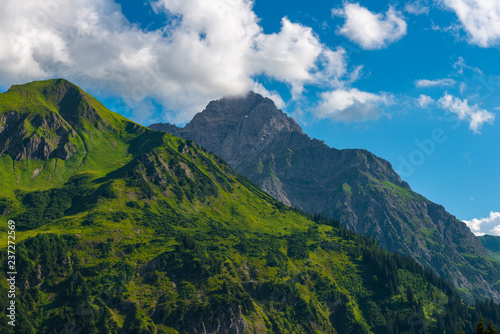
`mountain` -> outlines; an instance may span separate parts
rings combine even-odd
[[[2,193],[8,197],[14,197],[14,190],[21,187],[25,189],[42,189],[61,184],[76,172],[94,171],[99,170],[101,174],[111,171],[124,164],[129,159],[127,142],[136,137],[145,131],[142,127],[117,114],[110,112],[98,101],[74,85],[63,79],[52,80],[12,86],[0,99],[0,175],[4,176],[2,182]]]
[[[433,333],[456,332],[461,328],[472,334],[480,313],[500,324],[500,304],[478,303],[472,308],[465,304],[451,284],[409,258],[383,250],[373,239],[361,236],[342,227],[339,221],[285,206],[261,190],[219,158],[191,141],[140,126],[108,110],[81,89],[65,80],[52,80],[16,86],[0,96],[2,150],[0,157],[0,210],[4,218],[0,228],[0,258],[5,267],[13,265],[17,274],[0,273],[0,308],[9,310],[8,316],[0,317],[1,333],[282,333],[399,333],[403,331]],[[15,264],[7,255],[7,245],[15,251]],[[15,248],[8,241],[15,230]]]
[[[411,256],[420,263],[431,268],[441,276],[450,280],[458,287],[465,298],[470,301],[476,298],[493,298],[500,301],[500,270],[494,261],[488,258],[486,250],[464,223],[458,220],[443,208],[413,191],[392,168],[390,163],[365,150],[357,149],[338,150],[327,146],[324,142],[311,138],[305,134],[297,123],[277,108],[271,100],[251,91],[245,98],[225,98],[210,102],[202,113],[198,113],[183,129],[170,124],[153,124],[149,128],[165,131],[191,140],[222,158],[266,192],[286,205],[294,206],[311,213],[320,213],[328,217],[338,218],[344,226],[358,233],[374,237],[387,249]]]

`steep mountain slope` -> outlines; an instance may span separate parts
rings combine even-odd
[[[99,102],[76,86],[63,79],[51,80],[13,86],[0,96],[0,176],[2,176],[3,196],[12,197],[14,189],[43,189],[48,187],[61,185],[75,172],[98,171],[102,175],[127,162],[131,157],[126,144],[145,131],[142,127],[108,110]]]
[[[24,132],[11,147],[7,145],[0,158],[11,162],[10,168],[4,168],[0,180],[0,194],[4,218],[0,227],[1,259],[5,269],[7,258],[7,219],[14,219],[16,228],[16,327],[9,325],[10,318],[0,317],[0,333],[345,333],[456,332],[460,326],[471,333],[480,313],[489,311],[494,322],[500,323],[500,305],[478,305],[473,310],[462,302],[456,291],[446,282],[410,259],[384,251],[373,241],[342,228],[338,221],[309,215],[282,205],[233,170],[218,157],[208,153],[193,142],[141,127],[105,109],[88,95],[67,81],[55,80],[14,87],[0,97],[0,115],[8,114],[0,135],[14,127]],[[3,271],[0,275],[0,307],[5,310],[10,303],[6,277]],[[67,101],[71,108],[63,109],[60,103],[69,93],[73,97]],[[64,139],[67,133],[77,149],[68,148]],[[11,102],[12,94],[24,101]]]
[[[359,233],[372,236],[378,240],[383,247],[412,256],[421,263],[432,268],[440,275],[454,282],[468,300],[487,297],[500,300],[500,287],[497,283],[500,278],[500,270],[487,256],[486,251],[479,241],[463,223],[445,211],[443,207],[432,202],[412,191],[408,184],[400,179],[388,162],[365,150],[354,149],[338,150],[329,147],[323,142],[309,138],[295,121],[276,108],[271,100],[250,92],[246,98],[226,98],[210,102],[204,111],[198,114],[182,129],[169,124],[153,124],[149,128],[168,132],[191,140],[220,156],[234,168],[254,182],[269,194],[285,204],[295,206],[311,213],[319,212],[329,217],[338,217],[343,225]]]

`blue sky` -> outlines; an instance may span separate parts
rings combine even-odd
[[[181,125],[187,122],[211,100],[226,96],[243,94],[250,89],[273,98],[279,107],[297,120],[306,133],[336,148],[364,148],[389,161],[414,190],[442,205],[459,219],[466,220],[474,233],[500,234],[500,3],[494,0],[368,1],[188,0],[127,1],[101,0],[54,0],[47,2],[5,0],[0,5],[0,88],[5,91],[12,84],[56,77],[65,77],[102,100],[108,107],[144,125],[160,121]]]

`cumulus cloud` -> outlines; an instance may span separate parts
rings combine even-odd
[[[488,47],[500,45],[500,2],[493,0],[442,0],[441,2],[447,7],[456,13],[461,24],[468,34],[469,38],[469,42],[484,47]]]
[[[404,11],[410,14],[417,15],[428,14],[429,12],[429,8],[430,7],[426,6],[419,1],[415,1],[415,2],[405,4]]]
[[[426,108],[431,105],[435,103],[435,100],[433,99],[429,96],[421,94],[417,100],[416,103],[422,108]]]
[[[452,86],[456,84],[456,81],[452,79],[446,78],[445,79],[431,80],[424,79],[420,80],[417,80],[415,83],[417,87],[426,87],[445,86]]]
[[[256,84],[255,78],[262,75],[290,85],[294,98],[299,97],[305,85],[324,84],[335,87],[346,73],[345,51],[341,48],[334,50],[327,48],[309,28],[283,17],[281,30],[274,34],[264,34],[258,18],[252,9],[253,0],[182,0],[159,0],[152,3],[156,12],[166,13],[168,17],[163,28],[153,31],[143,30],[127,21],[118,5],[112,0],[52,0],[47,2],[32,0],[23,1],[5,0],[0,3],[0,86],[53,77],[64,77],[82,86],[108,94],[121,96],[129,108],[143,111],[134,118],[142,121],[147,113],[159,103],[168,109],[162,120],[180,123],[187,121],[210,100],[225,95],[238,95],[255,88],[282,101],[277,95]]]
[[[498,225],[497,225],[492,229],[491,229],[489,234],[497,236],[500,236],[500,224]]]
[[[500,212],[495,212],[491,211],[489,217],[479,219],[475,218],[469,221],[465,220],[463,221],[471,230],[476,236],[481,236],[487,234],[493,235],[500,236]]]
[[[385,14],[379,13],[372,13],[366,8],[361,6],[357,3],[344,3],[343,9],[333,9],[331,14],[345,18],[345,22],[343,26],[338,29],[337,33],[345,36],[366,50],[381,49],[386,47],[390,44],[397,41],[406,35],[407,25],[401,12],[394,10],[391,6]]]
[[[474,133],[479,134],[482,127],[485,123],[493,124],[495,118],[494,114],[484,109],[482,109],[476,104],[470,105],[467,99],[461,99],[446,92],[443,96],[436,101],[429,96],[423,94],[413,101],[421,108],[426,108],[432,105],[436,105],[442,109],[455,114],[459,117],[459,119],[469,123],[469,129],[473,131]]]
[[[377,94],[361,91],[355,88],[347,89],[339,89],[329,92],[325,92],[320,95],[320,101],[314,112],[316,117],[322,119],[328,118],[334,120],[348,122],[357,122],[378,119],[382,112],[381,107],[389,105],[393,103],[393,98],[385,93]]]
[[[481,128],[484,123],[488,123],[493,124],[495,118],[495,114],[491,113],[486,110],[482,109],[476,104],[472,105],[469,104],[467,99],[462,100],[450,94],[444,93],[446,94],[437,101],[440,107],[453,113],[457,114],[460,120],[464,120],[469,122],[469,129],[476,133],[476,134],[480,133]]]
[[[342,77],[346,72],[345,49],[333,51],[324,47],[313,32],[311,28],[290,22],[286,17],[282,21],[282,28],[279,33],[267,35],[261,34],[255,39],[257,49],[249,53],[249,66],[254,74],[265,74],[277,80],[290,83],[292,87],[292,94],[297,97],[302,93],[303,85],[307,83],[320,82],[328,82],[329,80]]]

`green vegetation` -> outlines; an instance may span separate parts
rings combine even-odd
[[[396,193],[400,198],[404,198],[417,199],[414,195],[413,193],[408,190],[396,185],[395,184],[388,181],[383,181],[385,182],[382,182],[387,188]]]
[[[44,190],[61,186],[78,173],[97,173],[97,176],[103,176],[127,164],[137,153],[132,149],[140,149],[139,143],[131,145],[145,132],[144,128],[115,113],[109,111],[98,101],[77,87],[63,79],[34,82],[24,85],[11,87],[8,92],[0,94],[0,119],[9,125],[0,134],[0,149],[3,153],[0,157],[0,175],[2,179],[2,190],[1,197],[14,198],[16,191]]]
[[[481,314],[498,326],[500,310],[498,305],[488,301],[469,307],[460,298],[457,291],[446,281],[407,257],[385,251],[371,238],[363,237],[343,228],[338,220],[309,215],[279,203],[233,170],[219,158],[208,153],[192,142],[138,127],[131,133],[122,128],[131,124],[108,111],[99,111],[103,116],[93,127],[107,127],[105,135],[120,142],[120,159],[106,162],[103,147],[99,148],[92,129],[86,126],[84,143],[96,141],[95,147],[88,149],[86,158],[74,169],[65,169],[57,182],[47,177],[34,183],[23,177],[17,184],[10,181],[21,169],[2,169],[0,209],[5,215],[0,232],[2,264],[6,262],[6,219],[16,220],[17,291],[17,323],[15,329],[8,325],[5,317],[0,318],[0,333],[188,333],[211,332],[278,333],[434,333],[456,332],[461,328],[471,334]],[[30,159],[19,161],[4,155],[22,165],[27,176],[41,166],[55,161],[51,158],[33,163]],[[0,286],[0,308],[8,306],[6,278],[2,275]],[[86,110],[85,117],[71,126],[78,129],[92,112]],[[51,106],[50,93],[45,106]]]
[[[489,235],[486,235],[479,237],[480,241],[487,251],[489,256],[493,259],[500,262],[500,237],[496,236]]]
[[[346,192],[350,194],[351,195],[352,195],[352,191],[350,185],[346,183],[345,182],[342,186],[344,192]]]

